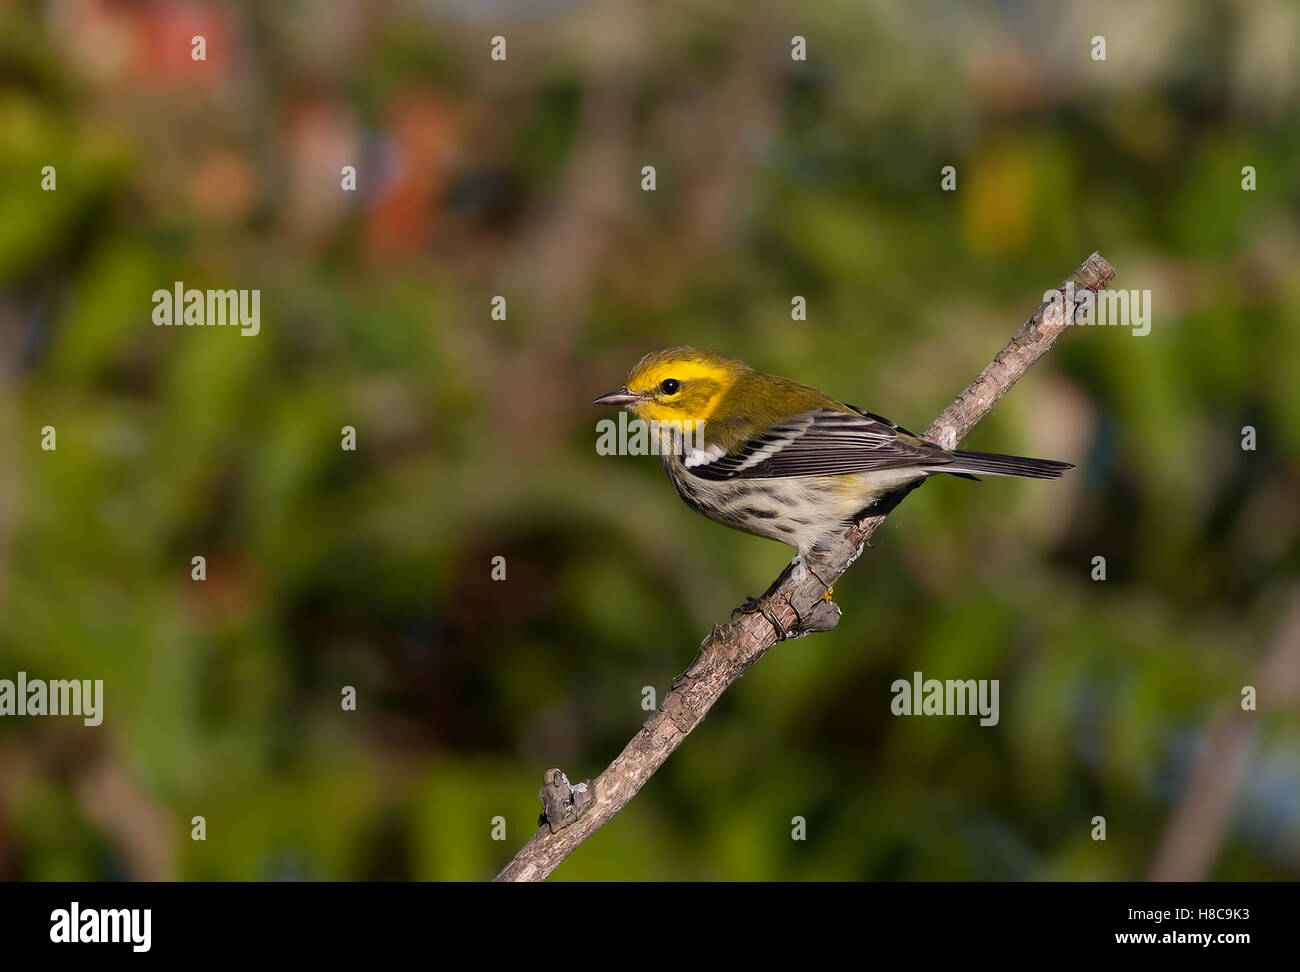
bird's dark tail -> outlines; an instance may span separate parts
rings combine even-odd
[[[953,453],[954,460],[951,464],[935,468],[934,472],[944,472],[958,475],[980,474],[1045,479],[1058,479],[1067,470],[1074,468],[1073,464],[1060,461],[958,450]]]

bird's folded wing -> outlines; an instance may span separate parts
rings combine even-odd
[[[951,454],[881,417],[867,412],[818,409],[803,413],[772,427],[734,450],[691,468],[690,473],[703,479],[716,480],[818,476],[923,466],[930,467],[941,466],[953,460]]]

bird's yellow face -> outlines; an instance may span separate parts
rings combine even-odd
[[[687,347],[679,347],[649,354],[634,366],[623,388],[598,398],[595,403],[626,406],[637,418],[647,422],[680,423],[685,427],[710,417],[723,397],[739,377],[750,370],[744,362],[719,352]]]

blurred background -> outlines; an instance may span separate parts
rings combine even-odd
[[[982,368],[1043,297],[1095,248],[1119,270],[1113,286],[1152,291],[1151,330],[1075,328],[966,441],[967,448],[1067,459],[1081,467],[1059,483],[935,481],[909,497],[836,589],[846,616],[835,632],[780,645],[738,683],[629,807],[561,866],[555,879],[1297,879],[1300,869],[1300,11],[1290,2],[844,2],[418,0],[256,3],[59,0],[0,5],[0,677],[104,679],[104,725],[67,718],[0,719],[0,877],[8,879],[488,879],[534,831],[543,770],[593,778],[639,728],[646,685],[661,699],[712,624],[777,575],[790,551],[707,522],[681,505],[654,458],[597,456],[595,396],[616,387],[640,354],[676,343],[714,346],[920,429]],[[261,289],[261,331],[153,327],[151,292],[173,286]],[[891,716],[892,681],[925,677],[1000,679],[1001,722]],[[1240,711],[1244,685],[1258,688],[1258,711]],[[957,191],[940,191],[942,166],[956,166]],[[641,191],[642,165],[656,166],[657,190]],[[356,427],[357,451],[340,449],[342,426]],[[807,321],[791,321],[792,297],[807,298]],[[342,166],[356,166],[356,192],[341,190]],[[56,426],[57,451],[41,450],[43,426]]]

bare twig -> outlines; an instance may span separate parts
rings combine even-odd
[[[560,770],[548,770],[542,796],[547,812],[538,831],[496,877],[496,881],[536,881],[546,878],[571,852],[622,809],[706,715],[727,688],[774,645],[778,634],[761,614],[749,614],[732,624],[715,626],[693,663],[675,682],[662,703],[614,761],[594,780],[571,786]],[[925,436],[953,448],[1052,345],[1083,310],[1079,307],[1068,314],[1048,313],[1052,305],[1044,302],[992,361],[927,429]],[[772,612],[786,629],[801,635],[833,628],[841,615],[838,606],[821,597],[857,557],[889,511],[906,495],[904,490],[876,514],[862,520],[810,558],[804,580],[795,580],[788,566],[765,595]],[[1109,264],[1095,252],[1070,276],[1075,291],[1104,289],[1115,273]]]

